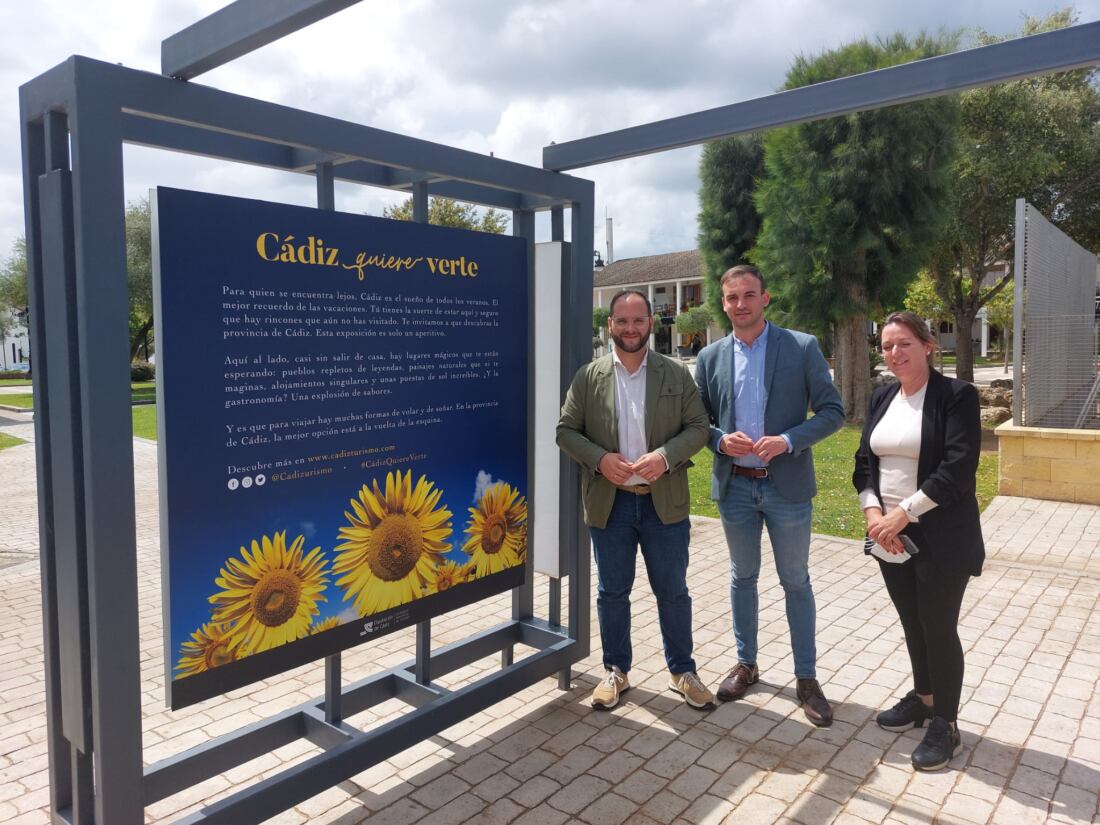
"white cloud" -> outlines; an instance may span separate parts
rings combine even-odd
[[[812,54],[856,38],[924,29],[981,27],[1000,34],[1018,29],[1023,13],[1041,17],[1061,6],[1060,2],[1025,0],[1007,5],[997,0],[931,0],[927,3],[787,0],[758,4],[697,0],[675,3],[646,0],[589,3],[582,0],[520,0],[504,5],[486,0],[416,0],[400,3],[368,0],[197,79],[207,85],[537,166],[545,145],[766,95],[779,87],[794,55]],[[160,41],[221,6],[226,0],[43,0],[0,3],[0,29],[6,33],[0,73],[6,92],[0,104],[0,256],[23,230],[17,86],[75,53],[158,72]],[[614,216],[616,258],[690,248],[696,240],[697,147],[576,171],[596,181],[596,247],[604,249],[604,213]],[[312,178],[140,149],[126,149],[126,196],[133,199],[158,183],[305,205],[313,202]],[[347,185],[339,187],[338,208],[378,214],[394,194]],[[1076,3],[1082,22],[1100,19],[1100,0]]]

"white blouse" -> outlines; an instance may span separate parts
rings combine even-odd
[[[907,512],[911,521],[916,521],[919,517],[937,506],[936,502],[918,489],[918,462],[920,449],[923,405],[927,389],[926,385],[911,396],[904,396],[901,390],[897,393],[871,434],[869,441],[871,451],[879,458],[879,487],[881,502],[875,497],[874,489],[868,488],[860,492],[860,508],[880,506],[885,514],[900,506]]]

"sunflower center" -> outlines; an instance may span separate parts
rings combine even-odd
[[[254,587],[251,599],[252,611],[258,621],[267,627],[276,627],[283,624],[296,614],[302,591],[301,582],[295,574],[287,570],[277,569],[265,573]]]
[[[494,554],[500,551],[507,534],[507,523],[504,515],[495,513],[487,517],[482,536],[482,549],[489,554]]]
[[[396,513],[387,515],[373,532],[370,552],[367,555],[367,563],[373,574],[383,581],[397,581],[405,577],[413,570],[421,555],[423,543],[422,534],[418,520],[414,517],[407,514]]]
[[[206,649],[205,654],[206,665],[208,670],[228,663],[235,660],[226,640],[222,640],[212,645]]]

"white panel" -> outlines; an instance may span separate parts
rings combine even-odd
[[[559,495],[560,453],[555,441],[555,431],[560,412],[562,285],[563,244],[559,242],[535,244],[535,285],[531,298],[535,307],[535,400],[534,421],[535,461],[533,509],[535,528],[531,541],[535,571],[555,577],[560,577]]]

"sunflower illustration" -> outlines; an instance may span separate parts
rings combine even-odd
[[[342,623],[338,617],[333,616],[325,619],[312,625],[309,630],[309,635],[316,635],[335,628],[341,626]]]
[[[437,566],[435,579],[434,583],[426,587],[426,593],[433,593],[442,592],[469,580],[471,564],[459,564],[453,561],[446,561]]]
[[[340,529],[339,537],[344,543],[337,545],[333,568],[338,584],[346,588],[345,600],[354,598],[355,607],[363,617],[412,601],[420,596],[424,588],[434,588],[437,576],[436,567],[452,546],[445,540],[451,535],[451,512],[444,506],[438,506],[443,493],[422,475],[413,486],[410,470],[386,475],[385,490],[380,489],[377,480],[372,481],[373,490],[363,485],[357,499],[350,501],[354,513],[344,512],[350,524]]]
[[[240,547],[241,558],[229,558],[215,582],[222,590],[211,597],[215,622],[232,622],[231,645],[236,650],[242,646],[252,653],[260,652],[306,636],[313,618],[320,612],[316,602],[327,600],[323,594],[328,581],[324,572],[325,560],[320,547],[316,547],[303,558],[304,536],[299,535],[287,549],[284,531],[251,543],[251,550]]]
[[[469,536],[462,549],[471,556],[471,564],[475,567],[477,578],[521,564],[525,557],[527,529],[527,506],[525,498],[508,483],[498,482],[486,490],[476,508],[469,508],[471,518],[465,531]]]
[[[193,632],[190,639],[182,643],[179,660],[175,668],[178,672],[176,678],[188,677],[236,660],[238,656],[231,646],[229,633],[231,626],[227,624],[206,623],[199,629]]]

